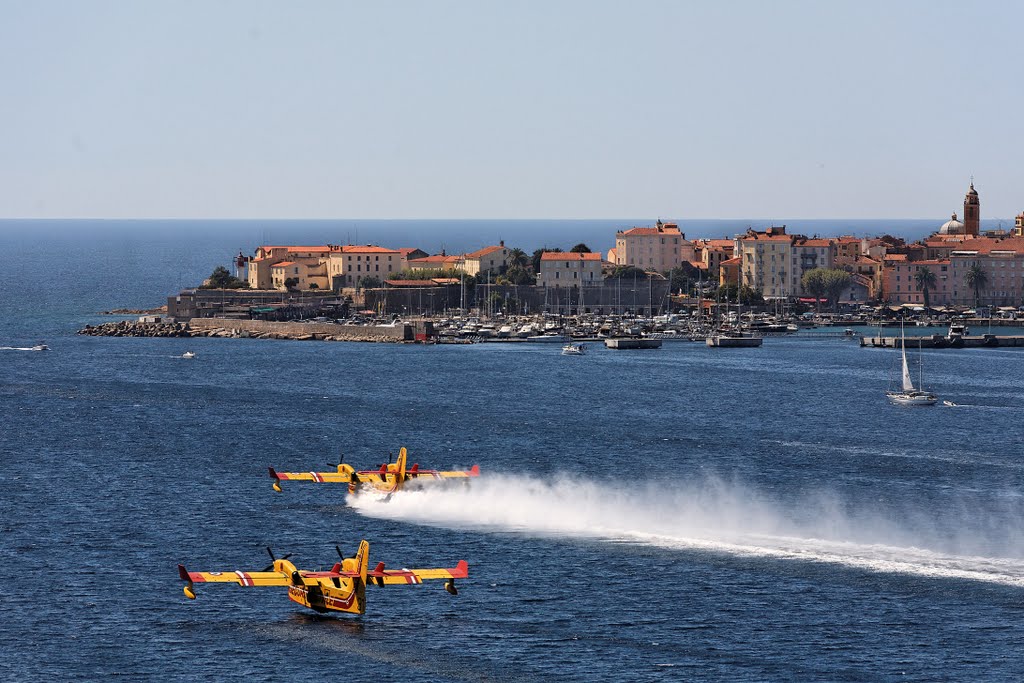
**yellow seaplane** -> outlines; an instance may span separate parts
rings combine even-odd
[[[365,484],[378,492],[390,495],[410,484],[420,485],[429,482],[440,482],[451,479],[466,479],[479,476],[479,466],[475,465],[469,470],[445,471],[421,469],[417,462],[407,469],[407,449],[402,447],[395,463],[382,464],[379,469],[358,471],[348,464],[342,463],[337,465],[337,471],[317,472],[277,472],[273,467],[269,468],[270,477],[274,480],[273,487],[275,491],[282,492],[281,481],[310,481],[316,483],[340,483],[349,485],[349,493],[358,493]]]
[[[443,579],[445,588],[451,595],[458,595],[454,580],[468,577],[468,563],[463,559],[453,568],[387,570],[383,562],[378,563],[374,569],[368,570],[369,542],[363,539],[354,558],[345,558],[337,545],[336,549],[341,560],[328,571],[302,571],[289,561],[290,554],[277,559],[269,547],[272,564],[262,571],[190,572],[182,565],[178,565],[179,576],[185,582],[184,593],[189,599],[195,599],[195,583],[235,583],[244,587],[287,586],[289,599],[320,613],[332,611],[360,614],[365,613],[367,583],[383,586],[397,584],[419,584],[426,580]]]

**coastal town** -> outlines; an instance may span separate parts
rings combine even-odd
[[[790,233],[784,225],[758,230],[751,228],[730,238],[688,239],[678,223],[658,220],[652,225],[619,230],[607,252],[594,251],[587,244],[527,251],[501,243],[462,254],[429,254],[418,248],[371,245],[260,245],[251,256],[240,253],[234,261],[235,274],[220,266],[202,286],[171,296],[159,319],[143,316],[139,323],[188,326],[194,333],[239,335],[245,321],[331,325],[326,329],[271,330],[257,324],[249,332],[279,338],[349,339],[354,332],[338,333],[338,322],[375,327],[374,340],[391,340],[395,335],[378,331],[382,324],[419,321],[419,327],[408,329],[401,339],[537,339],[554,334],[584,338],[621,337],[666,333],[702,339],[722,330],[755,335],[792,332],[804,324],[882,324],[905,318],[947,324],[952,317],[1016,320],[1024,302],[1024,212],[1017,216],[1011,230],[981,230],[981,200],[972,180],[961,209],[924,239],[911,244],[896,235],[819,237]],[[135,327],[107,325],[85,329],[88,334],[137,334]],[[552,324],[550,316],[567,319]]]

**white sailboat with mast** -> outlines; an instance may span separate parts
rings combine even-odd
[[[919,357],[919,388],[915,388],[910,373],[906,353],[906,339],[901,325],[902,384],[902,391],[888,391],[887,396],[893,404],[913,406],[926,406],[935,405],[938,399],[936,395],[923,389],[923,364]]]

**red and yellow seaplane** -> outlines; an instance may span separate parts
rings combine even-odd
[[[280,481],[310,481],[316,483],[340,483],[349,485],[349,493],[358,493],[363,485],[367,485],[377,492],[390,495],[410,484],[420,485],[429,482],[440,482],[450,479],[479,477],[479,466],[475,465],[469,470],[445,471],[421,469],[417,462],[407,469],[407,449],[402,447],[395,463],[382,464],[379,469],[358,471],[348,464],[342,463],[337,465],[337,471],[319,472],[277,472],[273,467],[269,468],[270,477],[274,480],[273,487],[275,491],[281,492]]]
[[[179,576],[185,582],[184,593],[189,599],[196,599],[194,584],[212,582],[236,583],[246,587],[269,586],[287,586],[290,600],[321,613],[335,611],[357,614],[365,614],[366,590],[367,583],[383,586],[395,584],[420,584],[423,580],[445,579],[444,587],[451,595],[458,595],[454,580],[468,577],[468,563],[463,559],[453,568],[387,570],[383,562],[378,563],[374,569],[368,570],[369,542],[363,539],[354,558],[345,558],[337,545],[336,549],[341,560],[328,571],[300,571],[287,559],[291,554],[276,558],[269,547],[272,564],[259,572],[232,571],[226,572],[190,572],[182,565],[178,565]]]

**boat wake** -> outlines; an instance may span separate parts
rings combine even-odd
[[[1024,554],[1008,555],[1008,538],[981,539],[971,524],[948,520],[944,529],[928,514],[913,518],[893,511],[886,516],[878,512],[853,513],[847,505],[825,496],[786,505],[766,499],[741,486],[715,482],[701,484],[629,489],[566,477],[551,481],[527,481],[509,476],[491,475],[466,489],[404,491],[385,504],[379,497],[350,496],[348,504],[362,515],[451,528],[463,528],[524,533],[529,535],[589,538],[683,550],[723,553],[732,555],[839,564],[869,571],[906,574],[924,577],[966,579],[1024,587]],[[1005,520],[1006,535],[1011,537],[1020,520]],[[993,529],[992,520],[983,520],[985,528]]]

